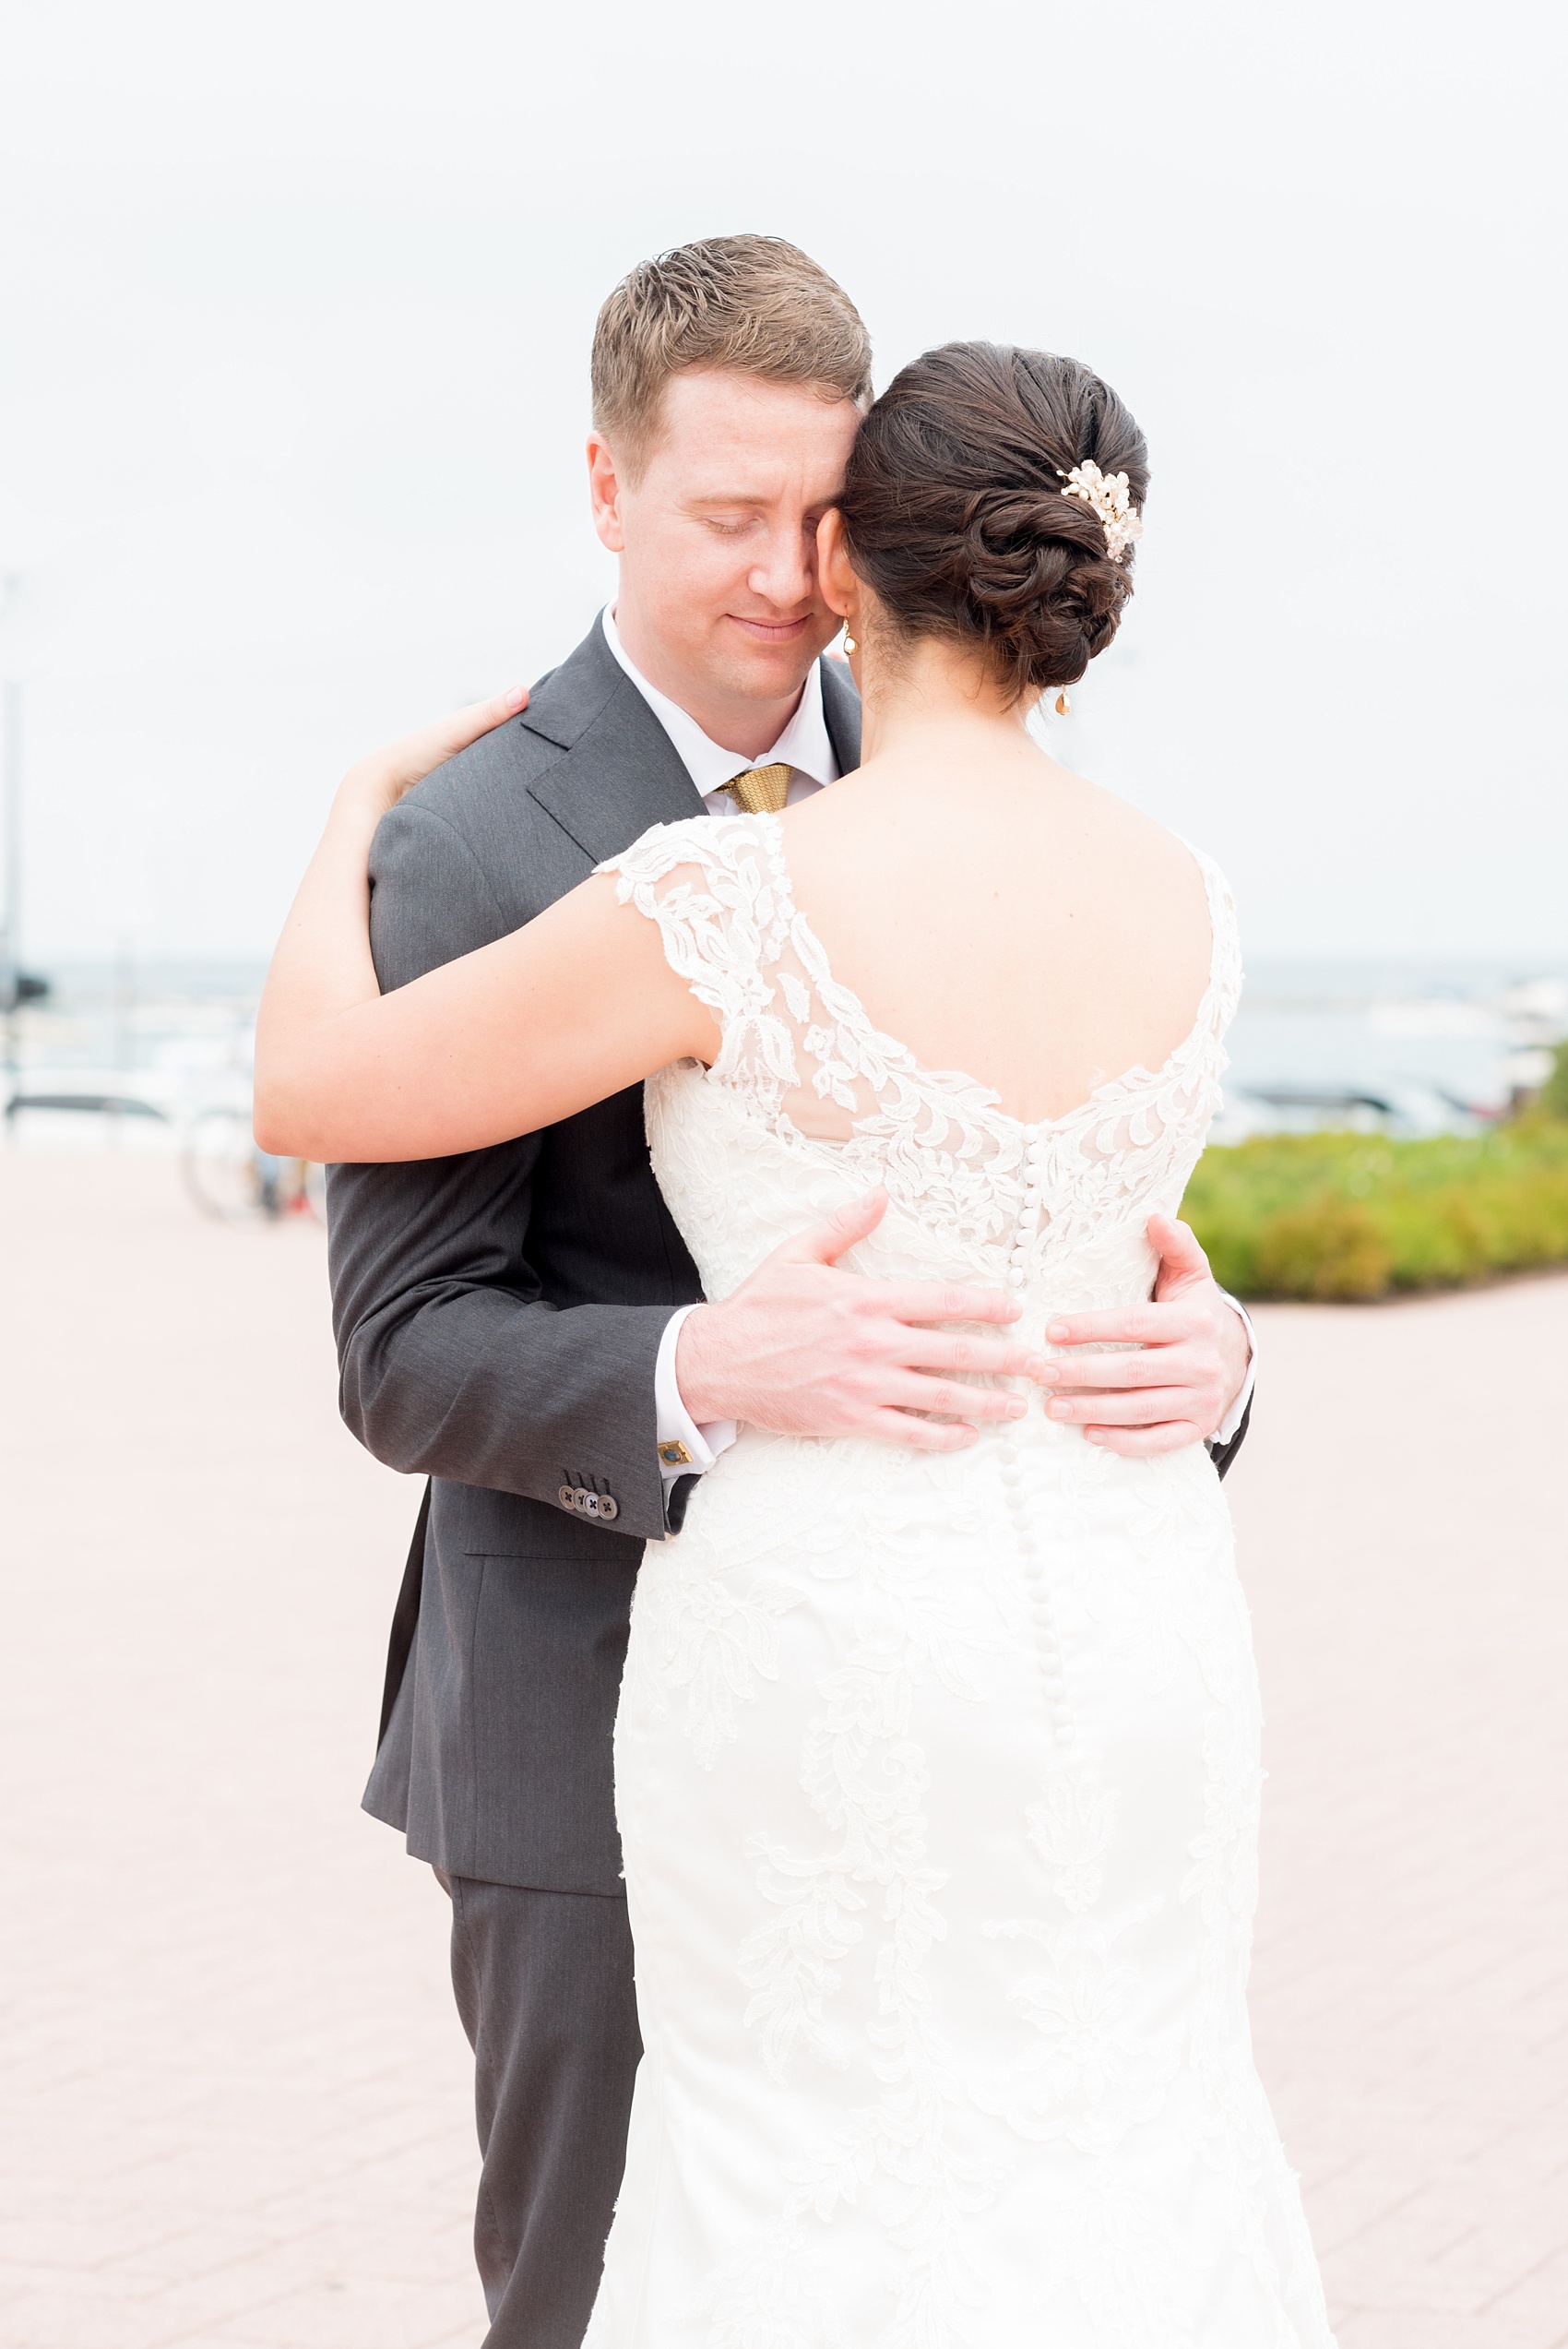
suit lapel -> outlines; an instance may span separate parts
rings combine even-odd
[[[518,723],[565,754],[529,785],[529,793],[596,864],[618,854],[650,826],[704,813],[703,802],[664,729],[614,659],[597,623],[575,652],[542,683]]]
[[[847,662],[824,658],[820,663],[826,724],[841,775],[849,773],[860,766],[861,754],[861,707]]]

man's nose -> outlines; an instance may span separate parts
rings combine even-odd
[[[815,534],[798,529],[770,531],[766,547],[748,576],[749,590],[779,608],[794,608],[811,600],[815,587]]]

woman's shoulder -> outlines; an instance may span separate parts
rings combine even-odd
[[[1129,799],[1105,786],[1075,777],[1083,807],[1101,831],[1104,842],[1115,861],[1135,868],[1158,888],[1173,892],[1176,898],[1200,886],[1212,905],[1218,893],[1229,900],[1229,888],[1218,861],[1200,844],[1168,825]]]
[[[771,869],[778,860],[778,818],[739,813],[689,817],[652,826],[617,855],[600,863],[597,872],[620,876],[623,898],[635,887],[660,882],[683,868],[695,868],[710,880],[752,881],[759,869]]]

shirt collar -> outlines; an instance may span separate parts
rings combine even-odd
[[[641,674],[623,647],[611,608],[607,604],[601,615],[602,631],[611,652],[662,724],[699,794],[705,798],[719,791],[735,776],[757,766],[783,762],[822,785],[837,781],[840,772],[826,728],[819,665],[814,661],[795,710],[773,746],[757,757],[736,753],[715,744],[683,708],[654,687]]]

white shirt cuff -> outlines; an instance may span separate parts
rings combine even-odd
[[[1217,1445],[1228,1444],[1235,1436],[1252,1399],[1255,1383],[1256,1348],[1255,1331],[1250,1317],[1241,1303],[1228,1293],[1222,1292],[1226,1301],[1241,1318],[1248,1333],[1249,1346],[1249,1364],[1245,1380],[1229,1413],[1210,1440]]]
[[[661,1473],[667,1484],[683,1475],[705,1473],[736,1439],[736,1422],[723,1420],[698,1428],[684,1407],[676,1377],[676,1350],[680,1329],[695,1306],[689,1306],[675,1312],[665,1327],[657,1357],[655,1374],[656,1433]]]

